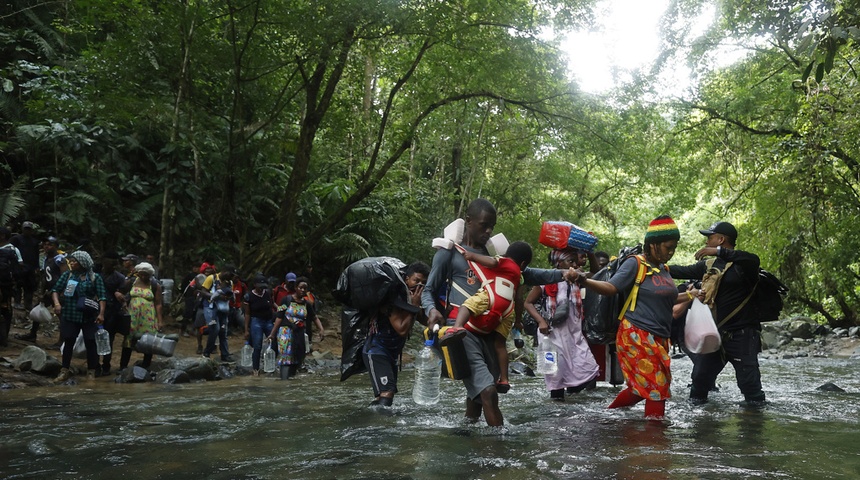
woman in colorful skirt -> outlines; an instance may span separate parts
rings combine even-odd
[[[659,420],[665,416],[665,400],[670,398],[671,375],[668,342],[671,333],[672,311],[673,305],[697,295],[698,291],[679,293],[668,271],[667,262],[672,258],[680,238],[679,230],[670,216],[660,216],[650,223],[644,239],[644,254],[629,258],[621,264],[617,272],[608,282],[591,280],[582,274],[577,278],[580,285],[602,295],[613,295],[619,292],[626,292],[629,300],[626,304],[616,338],[618,359],[628,387],[621,391],[608,408],[631,406],[645,399],[645,418]]]
[[[313,303],[307,300],[306,296],[309,290],[308,278],[304,277],[299,277],[296,282],[296,291],[282,299],[274,326],[268,338],[277,340],[279,356],[277,362],[282,380],[296,375],[303,362],[306,354],[305,334],[307,330],[306,326],[308,322],[314,322],[320,333],[324,334],[324,329],[314,310]]]
[[[163,324],[162,303],[162,289],[160,284],[153,279],[154,267],[146,262],[141,262],[134,267],[134,274],[129,278],[128,291],[128,309],[131,319],[130,335],[125,338],[122,347],[120,369],[124,369],[128,366],[134,346],[144,333],[157,334]],[[141,366],[148,370],[151,364],[153,353],[144,354]]]

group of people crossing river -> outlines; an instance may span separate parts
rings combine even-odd
[[[544,376],[549,397],[563,402],[565,396],[592,389],[605,370],[605,358],[588,341],[583,330],[585,294],[611,296],[621,293],[629,299],[619,315],[615,346],[625,385],[607,408],[628,407],[644,401],[646,419],[663,419],[672,384],[670,346],[691,302],[697,298],[709,304],[723,344],[717,352],[689,355],[693,362],[690,402],[705,403],[726,363],[731,363],[745,401],[756,406],[765,401],[758,361],[761,348],[759,312],[748,301],[759,277],[759,259],[755,254],[737,249],[738,231],[732,224],[721,220],[700,231],[706,242],[689,265],[670,264],[682,235],[673,219],[663,214],[646,225],[641,254],[620,263],[609,279],[592,278],[608,262],[608,255],[569,246],[550,251],[548,269],[533,268],[531,245],[517,241],[499,255],[489,255],[498,212],[491,202],[478,198],[467,205],[458,242],[437,249],[430,266],[416,261],[403,270],[404,290],[372,312],[360,357],[370,378],[375,406],[391,406],[398,389],[397,374],[406,339],[417,322],[429,332],[439,331],[438,346],[455,345],[463,354],[461,379],[466,390],[465,416],[474,422],[482,417],[491,427],[505,424],[498,397],[510,389],[505,339],[519,323],[523,309],[536,321],[536,334],[553,343],[558,355],[558,371]],[[56,381],[64,381],[71,376],[72,345],[81,331],[87,348],[88,374],[93,377],[111,373],[111,356],[97,357],[93,340],[98,325],[124,336],[120,368],[128,366],[135,334],[159,330],[163,324],[162,304],[163,288],[152,263],[110,252],[99,257],[100,269],[84,247],[66,255],[52,236],[40,246],[31,241],[33,224],[25,221],[25,233],[13,238],[7,228],[0,229],[0,251],[19,264],[37,262],[37,268],[23,268],[46,276],[44,303],[60,318],[63,369]],[[325,332],[308,277],[288,273],[283,283],[270,289],[271,280],[259,273],[244,281],[232,266],[203,262],[198,271],[187,277],[180,288],[186,307],[182,315],[182,333],[198,337],[198,354],[213,356],[217,344],[222,362],[233,362],[227,339],[229,330],[242,331],[253,349],[253,374],[260,375],[262,350],[267,340],[277,352],[282,378],[294,376],[302,364],[314,328],[320,336]],[[16,284],[0,279],[3,344],[8,336]],[[718,288],[703,286],[698,281],[715,269],[720,273]],[[37,323],[32,332],[19,338],[35,342]],[[81,299],[93,299],[91,310],[83,309]],[[31,281],[23,298],[34,298]],[[145,357],[141,365],[148,369],[152,356]],[[125,326],[127,316],[138,317]]]
[[[629,407],[644,400],[647,419],[663,419],[672,381],[670,344],[689,304],[696,298],[704,301],[709,292],[698,283],[713,268],[721,272],[719,287],[708,299],[722,338],[722,348],[715,352],[689,355],[694,363],[690,402],[705,403],[718,375],[728,362],[734,367],[739,388],[748,404],[759,405],[765,401],[758,361],[761,325],[753,305],[747,302],[760,274],[757,255],[736,249],[738,233],[734,225],[720,220],[700,232],[705,238],[705,245],[695,253],[695,262],[689,265],[669,265],[680,240],[680,231],[672,218],[664,214],[651,221],[645,230],[642,253],[622,263],[607,282],[590,278],[605,264],[594,253],[570,247],[554,249],[549,255],[550,269],[532,268],[530,249],[527,256],[506,254],[520,267],[514,275],[505,277],[517,286],[531,286],[524,308],[537,320],[539,332],[552,335],[562,368],[545,378],[551,399],[564,400],[565,395],[593,388],[602,369],[582,332],[584,290],[606,296],[623,292],[632,299],[621,312],[616,339],[617,358],[626,385],[607,408]],[[459,344],[465,353],[467,373],[462,380],[467,392],[465,417],[476,422],[482,415],[489,426],[504,424],[498,394],[508,391],[505,351],[498,348],[499,333],[507,334],[518,319],[513,309],[503,313],[493,305],[494,292],[487,288],[503,257],[481,268],[481,257],[489,255],[488,244],[495,228],[497,213],[491,202],[476,198],[466,209],[461,243],[453,248],[438,248],[425,284],[414,283],[396,305],[390,305],[374,320],[382,325],[402,324],[404,314],[432,329],[445,325],[439,344]],[[375,396],[374,404],[390,405],[397,389],[396,376],[384,382],[370,370]],[[545,316],[565,304],[567,318],[552,327]],[[387,359],[397,359],[402,342],[385,352]],[[552,305],[552,309],[538,309],[534,303],[539,299]],[[692,280],[678,285],[675,280]]]

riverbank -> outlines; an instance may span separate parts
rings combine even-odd
[[[15,335],[23,335],[29,333],[30,323],[23,310],[15,310],[13,323],[7,348],[0,347],[0,389],[5,389],[56,385],[53,381],[56,374],[41,374],[30,371],[21,371],[15,368],[15,360],[19,358],[25,348],[35,345],[57,360],[61,360],[61,351],[55,346],[59,338],[56,319],[45,328],[40,329],[35,342],[18,339]],[[326,333],[321,339],[317,336],[313,345],[313,350],[307,358],[306,365],[334,367],[339,366],[342,348],[341,344],[339,311],[324,308],[320,316]],[[91,380],[86,379],[86,359],[73,358],[72,367],[77,382],[114,382],[119,372],[120,352],[123,336],[117,335],[113,345],[114,351],[110,374]],[[182,336],[180,324],[175,319],[168,319],[162,331],[166,334],[176,334],[180,336],[173,358],[199,358],[197,337],[192,336]],[[229,335],[228,344],[232,356],[238,361],[242,347],[245,343],[244,332],[240,330]],[[142,354],[134,352],[129,365],[133,365],[142,359]],[[153,363],[154,368],[164,357],[155,356]],[[202,339],[202,345],[206,345],[205,335]],[[218,358],[217,352],[211,358]]]
[[[777,360],[813,357],[846,358],[860,359],[860,327],[834,330],[818,325],[803,316],[765,324],[762,333],[763,345],[760,359]],[[0,349],[0,389],[8,389],[38,386],[55,386],[53,379],[56,373],[38,373],[24,369],[16,368],[16,361],[27,347],[35,345],[57,360],[61,357],[59,349],[54,346],[58,339],[55,323],[40,331],[36,343],[15,338],[15,334],[22,335],[29,332],[29,324],[22,311],[16,310],[8,347]],[[336,309],[324,308],[320,316],[325,329],[325,335],[313,343],[313,350],[308,356],[305,363],[309,371],[338,369],[342,351],[339,313]],[[198,342],[195,336],[182,337],[179,322],[168,320],[163,333],[179,334],[180,338],[173,359],[197,359],[201,357],[197,352]],[[117,377],[122,337],[118,335],[114,345],[115,354],[113,358],[111,374],[91,380],[86,380],[86,360],[74,358],[72,365],[77,382],[115,382]],[[241,348],[244,344],[244,334],[240,330],[228,338],[231,353],[238,360]],[[412,357],[408,354],[412,351],[409,344],[404,353],[404,362],[409,363]],[[131,360],[131,366],[142,359],[142,355],[135,351]],[[163,357],[155,357],[153,368],[164,364]],[[241,375],[249,372],[230,369],[234,373]],[[202,340],[204,346],[206,341],[205,336]]]

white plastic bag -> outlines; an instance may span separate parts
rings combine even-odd
[[[29,319],[33,322],[43,324],[45,324],[51,321],[52,315],[48,308],[41,303],[39,303],[29,311]]]
[[[80,332],[75,342],[73,349],[73,358],[83,359],[87,358],[87,353],[86,346],[84,341],[83,332]]]
[[[721,338],[718,330],[715,324],[710,308],[705,305],[696,297],[687,313],[684,335],[684,344],[689,351],[696,354],[704,354],[716,352],[721,347]]]

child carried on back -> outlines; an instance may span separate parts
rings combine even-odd
[[[532,250],[529,244],[524,242],[513,242],[503,256],[493,257],[467,251],[461,247],[456,246],[482,283],[481,289],[463,302],[458,311],[454,327],[448,329],[440,342],[441,346],[460,339],[469,331],[477,335],[492,335],[500,369],[500,377],[497,381],[496,388],[499,393],[506,393],[510,388],[508,377],[508,355],[506,345],[506,340],[513,326],[515,318],[515,304],[520,298],[517,291],[522,283],[522,270],[526,268],[532,259]]]

